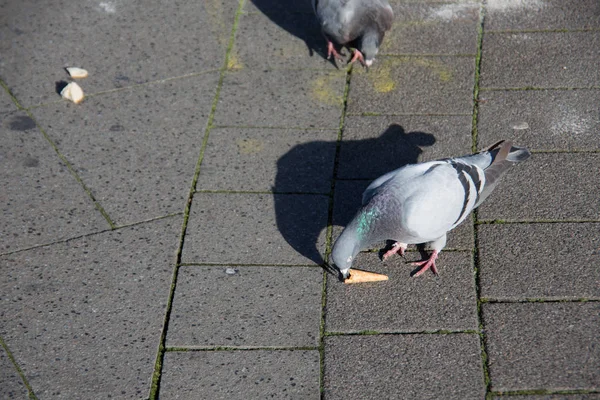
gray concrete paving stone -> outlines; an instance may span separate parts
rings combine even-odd
[[[508,224],[480,225],[478,229],[481,296],[494,299],[515,300],[530,298],[561,299],[600,298],[600,269],[594,266],[600,265],[600,223],[558,223],[554,224]]]
[[[220,346],[318,346],[321,315],[322,279],[323,273],[321,268],[309,267],[225,267],[184,266],[180,268],[177,287],[170,316],[167,338],[167,346],[178,347],[203,346],[207,347]]]
[[[488,0],[485,7],[486,11],[485,30],[556,29],[591,29],[600,27],[600,6],[596,0],[544,0],[522,1]]]
[[[418,335],[335,336],[325,338],[325,400],[344,399],[404,398],[417,400],[424,399],[448,399],[457,400],[480,399],[485,397],[485,387],[482,371],[478,336],[473,334],[453,334],[449,335],[426,334]]]
[[[222,67],[239,0],[191,2],[179,1],[165,3],[159,0],[118,2],[106,1],[97,3],[61,1],[53,3],[53,7],[41,10],[35,0],[18,1],[5,2],[0,15],[0,31],[3,38],[0,50],[4,57],[0,63],[0,75],[23,105],[30,106],[60,99],[55,86],[57,82],[69,78],[63,68],[69,66],[84,67],[91,75],[79,83],[86,94],[213,69]]]
[[[452,114],[472,112],[472,106],[475,57],[454,57],[450,56],[434,57],[389,57],[380,56],[368,72],[358,67],[353,69],[347,108],[347,112],[353,114],[378,114],[382,115],[401,114]]]
[[[219,75],[215,72],[195,77],[144,86],[88,98],[81,106],[65,103],[34,109],[33,114],[61,151],[73,165],[82,179],[116,224],[126,224],[183,211],[184,206],[204,135]],[[200,91],[206,96],[197,96]]]
[[[565,394],[543,395],[531,395],[519,396],[517,400],[600,400],[600,394],[596,393],[590,393],[588,394]],[[508,400],[515,400],[515,396],[494,396],[493,399]]]
[[[390,171],[408,164],[467,154],[471,153],[471,138],[472,116],[371,116],[367,117],[353,116],[346,116],[343,137],[340,147],[337,177],[347,179],[374,179]]]
[[[483,146],[501,139],[513,140],[515,144],[534,150],[600,150],[600,145],[597,139],[597,134],[600,129],[600,115],[596,107],[600,100],[600,90],[591,90],[543,90],[521,91],[481,91],[479,95],[478,140]]]
[[[28,391],[17,371],[14,365],[8,356],[4,348],[0,345],[0,396],[4,399],[23,399],[28,397]]]
[[[187,263],[289,264],[321,263],[325,248],[325,236],[327,225],[329,198],[323,195],[267,194],[244,194],[196,193],[192,204],[182,256],[182,262]]]
[[[0,262],[4,279],[0,280],[0,335],[5,341],[38,398],[74,399],[110,397],[139,399],[148,396],[170,288],[173,266],[182,220],[180,216],[155,221],[0,257]]]
[[[503,179],[494,192],[480,208],[478,215],[480,219],[531,220],[580,220],[591,219],[596,220],[600,218],[600,197],[596,195],[596,190],[600,185],[600,176],[594,166],[600,165],[600,153],[537,153],[524,163],[515,166]]]
[[[346,78],[344,71],[284,70],[257,70],[242,69],[227,72],[224,79],[214,120],[214,125],[237,126],[313,128],[334,129],[339,128]]]
[[[409,275],[418,269],[406,262],[422,260],[420,252],[408,252],[405,258],[396,255],[382,263],[375,253],[360,253],[353,264],[353,268],[389,275],[388,281],[365,284],[346,285],[331,275],[327,278],[327,303],[326,330],[332,332],[356,332],[365,331],[388,332],[417,332],[443,330],[460,330],[477,329],[476,291],[473,273],[471,252],[442,252],[436,264],[440,273],[437,277],[429,271],[420,277],[414,278]]]
[[[482,305],[487,351],[492,390],[497,391],[545,389],[596,389],[600,376],[600,349],[597,345],[597,329],[600,323],[600,303],[497,303]]]
[[[197,190],[231,190],[258,191],[330,193],[338,131],[334,130],[323,131],[313,130],[283,129],[217,128],[211,130],[200,173]]]
[[[414,3],[407,4],[400,1],[390,1],[395,16],[392,28],[386,35],[380,49],[381,54],[477,54],[477,31],[479,23],[479,15],[480,5],[475,3],[420,4]]]
[[[600,56],[597,50],[600,46],[600,30],[590,32],[537,32],[515,33],[489,33],[484,35],[481,66],[480,88],[515,88],[534,87],[538,88],[579,87],[595,87],[600,86],[600,69],[596,68],[600,60]]]
[[[241,351],[207,351],[169,352],[165,354],[163,373],[161,380],[160,393],[160,400],[201,398],[207,400],[226,399],[231,400],[262,399],[272,398],[279,399],[316,400],[320,398],[319,387],[319,353],[315,350],[263,350]]]
[[[278,0],[248,0],[244,2],[244,12],[251,13],[268,13],[269,15],[276,14],[281,14],[304,13],[314,14],[312,5],[310,1],[296,1],[288,0],[284,1]]]
[[[38,129],[34,122],[25,112],[13,112],[0,122],[0,184],[2,191],[0,198],[0,230],[2,238],[0,246],[0,253],[11,252],[37,245],[49,243],[102,230],[108,229],[109,225],[84,189],[76,180]]]
[[[315,68],[334,69],[333,65],[326,59],[326,43],[314,13],[289,13],[283,12],[275,13],[270,9],[267,14],[259,13],[243,14],[240,18],[233,49],[230,55],[230,68]]]
[[[361,206],[362,194],[371,181],[365,180],[363,181],[336,181],[335,190],[333,216],[333,241],[337,239],[345,226],[349,223]],[[447,249],[471,250],[473,247],[473,226],[471,217],[468,217],[465,221],[447,235]],[[380,249],[384,247],[386,243],[381,243],[374,246],[373,249]],[[410,246],[409,250],[415,249],[415,246]]]

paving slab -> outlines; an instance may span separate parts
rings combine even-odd
[[[318,346],[321,315],[322,279],[323,269],[316,267],[225,267],[186,266],[180,268],[177,287],[170,316],[167,338],[167,346],[177,347],[254,346],[288,347]]]
[[[328,196],[321,195],[269,194],[196,193],[192,204],[182,256],[182,262],[191,263],[286,264],[296,264],[321,263],[325,248],[325,238],[329,201]]]
[[[543,90],[521,91],[481,91],[479,95],[478,140],[484,145],[503,139],[508,139],[521,146],[525,146],[531,150],[600,150],[597,138],[600,127],[600,116],[596,107],[600,102],[600,90]]]
[[[390,1],[394,14],[394,21],[391,29],[386,35],[380,49],[381,54],[470,54],[475,55],[477,51],[477,33],[479,22],[479,15],[480,5],[475,3],[423,4],[412,3],[408,4],[400,1]]]
[[[346,78],[345,71],[283,70],[257,70],[242,69],[226,72],[214,120],[214,125],[235,126],[310,128],[333,129],[339,128]]]
[[[138,399],[148,396],[169,293],[182,216],[155,221],[0,257],[4,280],[0,280],[0,334],[9,348],[38,398],[58,398],[63,399],[113,397]]]
[[[521,400],[600,400],[600,394],[594,393],[590,393],[588,394],[566,394],[544,395],[533,395],[519,396],[518,399]],[[516,398],[513,396],[494,396],[494,399],[509,400],[513,400]]]
[[[361,206],[362,194],[371,181],[337,181],[335,188],[334,206],[333,215],[333,240],[337,239],[345,226],[349,223]],[[465,221],[447,235],[447,244],[446,249],[472,250],[473,246],[473,225],[470,215]],[[386,243],[382,243],[374,246],[374,249],[381,249]],[[409,250],[415,248],[410,245]]]
[[[311,8],[311,13],[277,12],[272,8],[264,13],[260,12],[244,14],[240,17],[234,45],[229,57],[229,68],[315,68],[334,69],[332,63],[326,59],[326,42],[321,33],[321,28]],[[310,4],[311,2],[296,2]]]
[[[25,107],[61,99],[56,90],[56,82],[68,79],[64,66],[84,67],[91,75],[80,83],[86,93],[93,93],[222,67],[239,0],[195,2],[180,1],[165,3],[159,0],[126,2],[117,1],[81,2],[59,1],[50,9],[41,11],[36,1],[28,0],[17,2],[7,2],[1,11],[0,28],[4,45],[0,47],[3,59],[0,63],[0,76]]]
[[[11,360],[5,350],[4,347],[0,346],[0,396],[4,399],[23,399],[28,397],[28,391]]]
[[[389,281],[367,284],[347,285],[330,275],[327,280],[327,305],[326,330],[330,332],[348,332],[352,333],[364,331],[389,332],[418,332],[444,330],[461,330],[478,329],[475,282],[473,277],[472,257],[470,252],[446,252],[440,253],[437,263],[439,275],[428,272],[417,278],[410,277],[411,273],[419,269],[407,263],[423,259],[418,252],[408,252],[405,259],[399,256],[381,262],[375,253],[359,253],[353,265],[354,268],[388,275]]]
[[[2,237],[0,248],[0,253],[5,253],[103,230],[109,229],[109,224],[95,206],[92,200],[58,156],[53,148],[37,128],[35,121],[22,111],[12,113],[0,121],[0,185],[3,189],[0,198],[0,206],[2,210],[0,217],[0,230]]]
[[[557,223],[555,224],[506,224],[480,225],[478,229],[481,296],[494,299],[511,300],[520,300],[528,298],[561,299],[600,298],[600,271],[592,266],[600,264],[600,223]]]
[[[227,351],[169,352],[165,354],[163,373],[161,380],[160,393],[160,400],[200,398],[208,400],[225,399],[235,400],[276,398],[281,399],[316,400],[320,398],[319,381],[319,353],[315,350],[254,350],[252,351]]]
[[[503,179],[494,192],[479,209],[479,219],[530,220],[600,220],[600,197],[596,195],[596,190],[600,185],[600,176],[595,168],[589,167],[600,165],[600,153],[537,153],[525,162],[514,167]]]
[[[600,47],[600,31],[593,32],[538,32],[516,33],[488,33],[484,35],[481,66],[480,88],[523,88],[527,87],[548,88],[596,87],[600,86],[600,70],[596,67],[600,61],[597,49]]]
[[[600,323],[600,303],[521,303],[503,304],[482,304],[492,390],[497,391],[544,389],[596,389],[600,376],[600,350],[597,345],[597,328]]]
[[[485,397],[485,392],[478,337],[473,334],[454,334],[450,335],[427,334],[415,335],[336,336],[325,338],[325,399],[363,399],[388,398],[427,399],[480,399]]]
[[[91,97],[78,106],[66,102],[47,107],[37,108],[32,112],[60,150],[73,165],[79,175],[118,226],[183,211],[204,135],[219,75],[215,72],[195,77],[167,82]],[[199,91],[207,95],[198,96]]]
[[[336,130],[321,131],[317,130],[230,128],[216,128],[211,130],[201,167],[197,189],[202,190],[272,191],[277,192],[305,192],[330,194],[338,134]]]
[[[471,138],[472,116],[346,116],[343,137],[340,148],[337,177],[345,179],[374,179],[397,168],[409,164],[471,153]]]
[[[382,115],[405,114],[443,114],[472,113],[472,106],[475,58],[442,56],[426,57],[388,57],[380,56],[373,67],[367,72],[362,68],[353,68],[347,107],[347,112],[353,114],[375,114]]]
[[[486,11],[485,24],[486,30],[551,29],[591,29],[600,27],[600,9],[597,0],[544,0],[522,1],[488,0],[485,7]]]

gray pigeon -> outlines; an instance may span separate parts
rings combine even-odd
[[[319,21],[323,34],[328,42],[328,60],[333,54],[336,59],[341,59],[340,54],[336,51],[331,39],[341,45],[345,45],[358,39],[359,50],[355,51],[350,63],[358,60],[367,67],[371,65],[387,30],[391,29],[393,18],[393,11],[387,0],[312,0],[314,11]]]
[[[391,250],[384,255],[384,259],[398,252],[402,255],[408,244],[428,243],[433,251],[428,259],[414,264],[422,267],[414,276],[418,276],[430,269],[437,275],[435,261],[446,243],[446,233],[458,225],[489,196],[505,171],[514,164],[526,160],[531,154],[526,148],[512,146],[512,142],[500,141],[487,149],[473,155],[408,165],[383,175],[371,183],[363,193],[361,208],[336,241],[332,251],[332,259],[335,266],[340,272],[342,280],[349,277],[349,270],[355,257],[360,251],[385,240],[396,240]]]

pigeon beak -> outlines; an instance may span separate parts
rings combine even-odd
[[[368,72],[369,66],[370,68],[373,63],[374,59],[370,59],[372,60],[365,60],[365,66]]]

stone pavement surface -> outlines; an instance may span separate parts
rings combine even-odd
[[[359,66],[338,68],[323,58],[325,46],[308,0],[47,1],[0,1],[0,398],[44,399],[439,399],[600,400],[600,122],[600,3],[596,0],[391,1],[397,19],[370,71]],[[421,257],[416,250],[381,263],[376,250],[360,253],[357,266],[390,275],[385,283],[345,286],[321,268],[338,234],[358,207],[361,191],[376,176],[408,163],[468,153],[507,138],[532,150],[532,159],[514,169],[484,205],[451,234],[439,262],[440,275],[412,279],[410,261]],[[91,75],[80,83],[88,97],[80,105],[69,104],[56,94],[68,65],[85,67]]]

